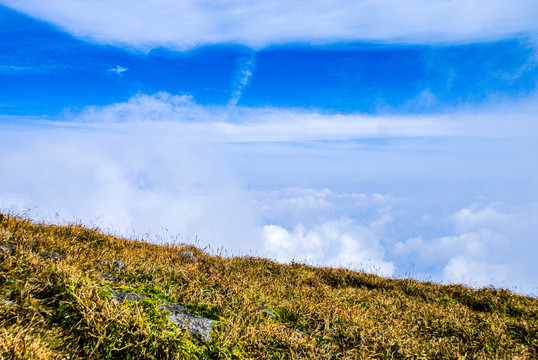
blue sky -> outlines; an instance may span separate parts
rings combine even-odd
[[[537,70],[534,66],[525,71],[521,70],[535,59],[534,48],[525,34],[517,34],[514,38],[500,39],[485,43],[426,45],[422,44],[381,44],[357,42],[315,46],[305,44],[272,46],[255,52],[245,46],[230,44],[207,45],[181,52],[159,47],[144,52],[85,41],[72,36],[53,25],[3,7],[0,16],[4,25],[1,30],[2,78],[2,94],[4,113],[18,114],[54,115],[65,109],[123,101],[139,93],[153,93],[164,91],[173,94],[189,94],[196,103],[225,105],[229,102],[237,85],[233,81],[238,75],[238,68],[248,62],[253,71],[237,104],[252,107],[262,106],[310,108],[328,111],[351,113],[412,113],[437,112],[460,106],[481,104],[497,97],[513,99],[528,95],[535,90]],[[27,100],[28,96],[34,99],[30,104]]]
[[[251,253],[275,259],[363,269],[390,276],[507,287],[526,294],[536,294],[538,215],[537,117],[538,56],[536,44],[538,7],[531,1],[457,1],[429,4],[418,1],[391,0],[384,3],[304,0],[292,3],[274,0],[259,5],[246,1],[218,2],[66,1],[0,0],[0,149],[4,155],[0,180],[0,208],[51,221],[82,221],[125,236],[192,241],[234,253]]]

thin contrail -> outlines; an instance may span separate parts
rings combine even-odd
[[[256,66],[256,52],[251,50],[243,56],[238,60],[238,66],[236,70],[236,74],[234,79],[232,96],[228,104],[228,105],[232,107],[236,106],[240,99],[242,95],[243,89],[247,86]]]

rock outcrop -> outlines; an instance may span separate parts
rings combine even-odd
[[[192,262],[197,263],[198,261],[198,260],[191,251],[182,251],[177,253],[177,256],[180,260],[188,262]]]
[[[45,260],[48,259],[49,259],[54,262],[60,261],[61,260],[65,258],[65,256],[55,252],[51,252],[47,251],[40,254],[40,257]]]
[[[212,338],[210,334],[215,325],[212,320],[196,314],[189,309],[167,301],[161,301],[161,304],[156,307],[160,310],[169,312],[168,319],[175,323],[178,329],[187,331],[192,337],[201,342],[211,340]],[[127,291],[112,291],[111,296],[119,302],[121,303],[126,300],[139,301],[150,295],[138,294]]]
[[[0,254],[4,255],[10,255],[14,253],[16,249],[17,246],[13,244],[0,244]]]

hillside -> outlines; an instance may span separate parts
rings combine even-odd
[[[7,359],[358,359],[366,358],[423,359],[538,359],[538,299],[520,296],[501,289],[472,289],[459,285],[440,285],[409,280],[396,280],[344,269],[322,268],[300,264],[285,265],[255,257],[224,258],[208,254],[195,247],[186,245],[160,246],[139,241],[118,238],[76,225],[62,226],[39,224],[12,215],[0,214],[0,358]]]

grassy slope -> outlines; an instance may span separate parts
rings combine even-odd
[[[283,265],[265,259],[249,257],[224,258],[209,255],[193,247],[159,246],[137,241],[120,239],[75,225],[55,226],[34,223],[16,217],[0,214],[0,243],[18,244],[16,252],[0,259],[0,358],[56,359],[101,358],[231,358],[274,359],[437,358],[441,359],[476,358],[538,358],[538,300],[516,295],[505,290],[491,289],[474,290],[460,285],[443,286],[409,280],[395,280],[342,269],[320,268],[298,264]],[[200,345],[185,332],[176,329],[151,301],[116,303],[102,286],[128,289],[184,305],[198,313],[216,320],[217,325],[212,340]],[[126,267],[119,273],[93,259],[120,259],[125,261]],[[54,251],[65,255],[65,259],[58,262],[42,259],[38,254],[44,251]],[[200,261],[196,263],[181,259],[177,254],[181,250],[191,250]],[[117,283],[105,282],[101,276],[103,272],[112,273],[121,280]],[[270,317],[262,306],[272,310],[277,317]]]

